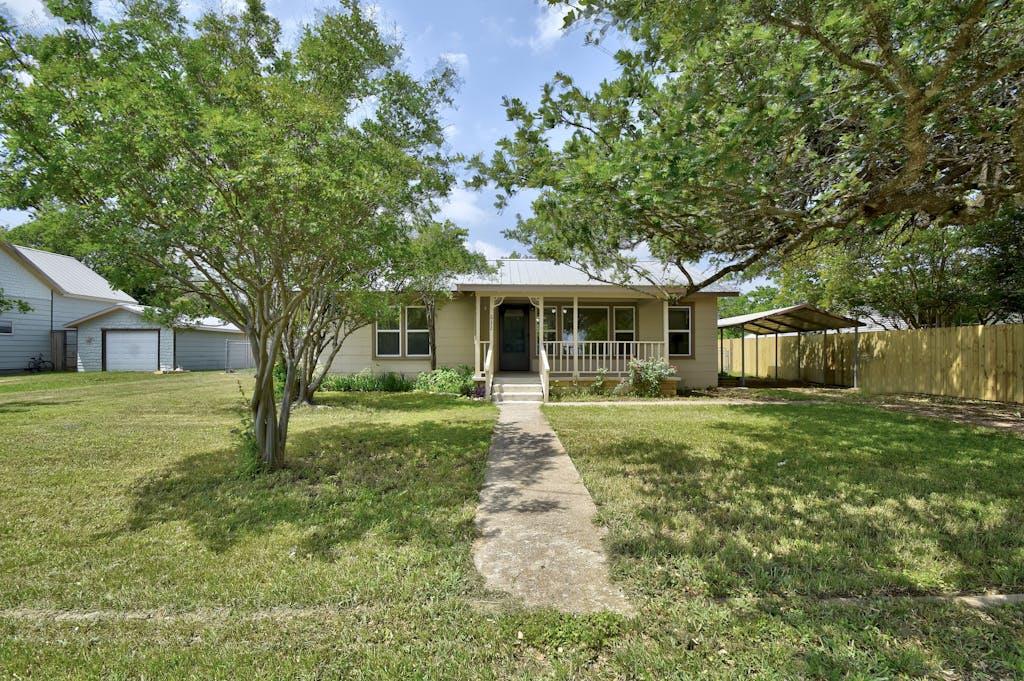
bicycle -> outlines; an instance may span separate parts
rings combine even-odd
[[[35,357],[30,358],[28,365],[25,370],[30,373],[34,373],[46,371],[53,371],[55,367],[51,361],[45,360],[42,354]]]

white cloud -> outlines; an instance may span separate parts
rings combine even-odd
[[[460,227],[469,228],[480,225],[489,217],[490,213],[479,205],[480,194],[458,186],[451,193],[447,200],[441,207],[439,212],[442,217],[452,221]]]
[[[469,58],[467,54],[462,52],[444,52],[439,56],[442,60],[447,62],[462,74],[468,73],[469,68]]]
[[[53,23],[53,19],[44,6],[42,0],[0,0],[0,12],[11,19],[18,26],[24,28],[43,28]]]
[[[488,260],[497,260],[507,257],[508,253],[507,249],[502,248],[483,240],[478,239],[469,244],[470,250],[480,253]]]
[[[564,33],[563,29],[565,18],[572,9],[566,5],[560,4],[556,5],[545,5],[542,9],[541,14],[535,19],[535,31],[528,41],[529,46],[536,52],[544,51],[550,49]]]

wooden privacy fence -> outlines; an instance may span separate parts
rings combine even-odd
[[[1012,324],[895,331],[863,332],[859,333],[859,387],[868,393],[912,393],[1024,403],[1024,324]],[[719,357],[722,370],[732,375],[740,375],[745,354],[745,374],[749,377],[849,386],[853,385],[855,335],[851,333],[815,333],[802,335],[766,336],[720,340]]]

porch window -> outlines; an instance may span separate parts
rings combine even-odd
[[[669,322],[668,335],[670,356],[692,356],[692,308],[688,306],[669,307]]]
[[[595,341],[607,341],[609,337],[609,312],[607,307],[578,307],[578,342]]]
[[[389,308],[389,311],[376,323],[376,354],[381,357],[401,357],[401,321],[400,308]]]
[[[614,340],[618,342],[631,342],[635,340],[635,308],[631,307],[615,307],[613,312],[614,320]]]
[[[430,355],[429,328],[426,307],[412,306],[406,308],[406,354],[410,357],[425,357]]]
[[[545,306],[543,320],[544,325],[543,332],[543,338],[538,343],[537,351],[539,352],[539,343],[542,341],[548,343],[558,341],[558,328],[557,324],[558,312],[558,306],[553,306],[549,307]],[[537,322],[538,332],[536,335],[540,339],[540,317],[538,316]]]

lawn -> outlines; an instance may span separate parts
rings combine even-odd
[[[821,603],[802,594],[915,592],[1012,587],[1020,584],[1021,553],[986,554],[994,545],[1019,541],[1019,517],[1005,507],[1007,495],[1020,493],[1019,441],[892,415],[882,415],[868,441],[853,437],[854,423],[828,441],[870,457],[899,458],[885,438],[918,433],[917,449],[934,437],[964,450],[963,459],[939,447],[943,464],[921,470],[921,476],[961,475],[912,507],[937,526],[908,540],[914,549],[934,544],[956,556],[956,567],[942,567],[927,552],[918,563],[896,550],[896,539],[875,539],[893,549],[889,557],[867,557],[866,577],[847,574],[849,564],[819,578],[784,563],[772,577],[772,559],[759,555],[745,574],[736,546],[750,544],[750,554],[771,535],[808,542],[812,534],[735,518],[741,506],[701,520],[721,542],[731,521],[738,537],[717,560],[677,525],[705,503],[685,477],[726,456],[707,450],[706,434],[738,444],[736,491],[775,471],[777,492],[809,500],[815,481],[795,445],[785,445],[785,465],[756,463],[781,445],[743,449],[773,423],[814,432],[818,407],[767,406],[732,412],[699,406],[699,427],[664,407],[559,409],[549,411],[602,508],[615,574],[641,610],[637,619],[527,611],[484,589],[472,565],[473,516],[495,411],[488,403],[419,394],[334,394],[295,415],[288,469],[263,478],[241,478],[232,433],[239,420],[239,374],[162,375],[57,375],[0,379],[0,672],[3,678],[599,678],[761,677],[830,676],[884,677],[953,674],[986,678],[1024,673],[1024,608],[972,611],[955,605],[901,601],[879,608]],[[928,485],[890,461],[899,481],[873,480],[880,497]],[[651,440],[646,455],[623,447],[638,436]],[[967,489],[961,511],[946,498]],[[882,564],[900,578],[887,582],[876,570]],[[806,521],[824,522],[821,508],[812,507]],[[801,479],[800,486],[778,477],[782,470]],[[836,411],[866,419],[873,410]],[[881,513],[878,532],[894,528]],[[718,487],[715,498],[725,504],[728,488]],[[637,424],[624,434],[615,422]]]

